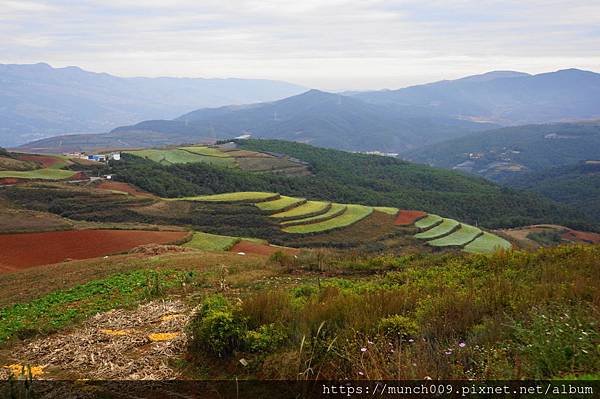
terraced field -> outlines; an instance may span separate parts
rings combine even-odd
[[[324,214],[329,211],[332,206],[330,202],[318,201],[308,201],[301,205],[284,212],[274,214],[271,217],[279,221],[286,221],[316,216]]]
[[[149,149],[124,151],[127,153],[145,158],[161,164],[204,163],[226,167],[237,168],[245,171],[261,173],[264,172],[303,176],[312,174],[305,163],[292,159],[288,156],[243,150],[216,147],[198,146],[187,146],[182,147],[169,149]]]
[[[30,179],[53,180],[58,180],[67,179],[72,177],[78,172],[67,170],[48,168],[44,169],[39,169],[27,171],[0,171],[0,178],[7,178]]]
[[[192,153],[200,155],[213,157],[224,158],[231,158],[231,155],[225,152],[223,152],[215,148],[202,146],[189,146],[187,147],[181,147],[178,149]]]
[[[497,250],[502,249],[509,250],[512,246],[508,241],[490,233],[485,232],[485,233],[464,247],[464,251],[472,253],[482,253],[482,254],[495,252]]]
[[[237,243],[240,241],[240,238],[236,237],[218,235],[201,232],[194,232],[192,239],[183,245],[185,247],[197,249],[201,250],[218,251],[226,251],[230,249]]]
[[[429,241],[428,244],[429,245],[440,247],[453,246],[463,246],[469,243],[484,233],[479,229],[479,228],[465,224],[461,223],[459,229],[447,236]]]
[[[289,221],[281,222],[281,225],[285,227],[315,223],[324,221],[335,218],[345,212],[347,206],[343,204],[333,203],[330,209],[325,213],[320,215],[304,218],[296,219]]]
[[[415,222],[414,224],[417,228],[422,229],[428,229],[438,225],[439,224],[443,221],[443,218],[437,215],[431,214],[429,214],[429,215]]]
[[[399,209],[394,207],[387,207],[379,206],[377,207],[373,207],[374,210],[377,211],[385,213],[391,215],[396,215],[399,211]]]
[[[234,192],[232,193],[228,193],[209,195],[205,196],[185,197],[174,199],[175,200],[200,201],[201,202],[219,202],[242,203],[258,203],[280,199],[280,195],[276,193],[258,192]]]
[[[415,238],[421,239],[428,240],[439,238],[448,235],[459,228],[460,224],[457,220],[449,219],[444,218],[441,223],[430,229],[426,231],[416,234]]]
[[[227,167],[235,167],[235,163],[233,159],[220,151],[206,147],[185,147],[176,149],[152,149],[125,151],[126,153],[145,158],[158,163],[167,165],[172,164],[197,163],[205,163]]]
[[[296,234],[306,234],[322,232],[347,227],[369,216],[373,212],[373,208],[371,207],[361,205],[349,204],[344,212],[338,216],[331,219],[319,222],[286,227],[282,229],[284,232]]]
[[[299,198],[284,196],[279,197],[281,198],[271,201],[269,201],[256,203],[256,206],[263,211],[271,213],[277,213],[284,212],[291,209],[301,205],[307,202],[307,200],[303,198]]]

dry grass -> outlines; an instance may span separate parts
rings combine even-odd
[[[186,336],[182,332],[188,320],[190,311],[182,301],[171,301],[156,301],[140,305],[136,310],[114,310],[97,315],[84,323],[81,327],[45,338],[34,340],[14,349],[11,355],[18,364],[41,364],[45,370],[44,378],[60,377],[123,380],[143,380],[174,379],[179,374],[169,366],[169,360],[183,353],[186,343]]]

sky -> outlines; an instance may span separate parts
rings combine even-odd
[[[395,88],[497,70],[514,70],[537,73],[573,67],[600,72],[600,0],[507,0],[499,1],[477,0],[387,0],[239,0],[150,0],[138,1],[88,0],[68,1],[0,0],[0,63],[29,63],[46,62],[56,67],[75,65],[87,70],[123,76],[156,76],[261,78],[283,80],[322,90],[357,90]]]

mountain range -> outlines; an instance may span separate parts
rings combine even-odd
[[[374,104],[393,104],[416,107],[440,115],[477,121],[483,121],[505,125],[512,125],[595,119],[600,117],[600,74],[576,69],[566,69],[554,72],[531,75],[519,72],[507,71],[497,71],[450,81],[443,81],[396,90],[373,91],[351,94],[355,97]]]
[[[97,133],[106,132],[118,126],[152,118],[173,118],[185,112],[202,107],[270,101],[304,92],[306,88],[281,81],[240,79],[169,78],[123,78],[103,73],[88,72],[77,67],[54,68],[44,63],[26,65],[0,64],[0,145],[11,146],[46,137],[70,133]]]
[[[172,119],[153,118],[145,121],[116,128],[107,133],[91,135],[62,136],[28,144],[24,149],[32,151],[60,151],[105,147],[143,147],[172,144],[206,142],[249,134],[255,138],[271,138],[303,142],[319,146],[354,151],[379,151],[389,153],[409,153],[422,147],[473,134],[477,132],[528,121],[548,123],[561,121],[600,118],[600,74],[572,69],[536,75],[510,71],[497,71],[456,80],[439,82],[390,91],[331,93],[311,90],[275,101],[201,108]]]

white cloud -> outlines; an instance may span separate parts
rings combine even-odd
[[[393,87],[496,69],[519,69],[531,72],[538,72],[573,66],[600,70],[600,32],[600,4],[579,0],[530,0],[516,1],[433,0],[426,2],[411,0],[314,0],[296,1],[282,0],[214,1],[177,0],[168,2],[156,0],[141,2],[109,0],[89,0],[75,3],[66,1],[0,1],[0,52],[4,57],[0,62],[48,62],[54,65],[78,65],[89,69],[123,75],[227,76],[284,79],[324,89]]]

